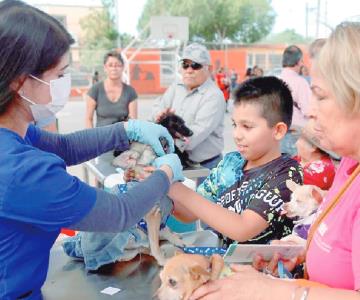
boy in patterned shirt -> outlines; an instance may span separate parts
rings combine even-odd
[[[174,201],[174,216],[184,222],[192,222],[199,219],[207,224],[218,233],[226,246],[235,241],[241,243],[267,243],[273,239],[279,239],[291,233],[293,225],[291,220],[281,214],[283,203],[289,201],[291,193],[286,186],[285,181],[289,179],[301,184],[302,180],[301,168],[297,162],[287,155],[280,152],[280,142],[284,137],[291,125],[293,102],[290,90],[283,81],[275,77],[257,77],[244,82],[235,92],[234,108],[232,117],[234,130],[233,135],[237,151],[228,153],[202,184],[197,188],[197,193],[179,183],[173,184],[170,188],[169,195]]]

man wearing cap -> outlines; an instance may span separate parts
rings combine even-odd
[[[221,155],[224,145],[224,138],[223,136],[225,105],[224,97],[221,91],[213,81],[210,76],[210,67],[211,63],[209,51],[202,45],[196,43],[188,45],[184,50],[181,60],[180,72],[183,80],[174,82],[161,97],[156,100],[153,107],[152,116],[153,120],[158,121],[163,115],[174,113],[178,115],[184,119],[185,123],[193,132],[193,134],[186,143],[178,138],[175,142],[179,149],[188,153],[191,160],[200,163],[203,167],[214,168],[221,159]],[[199,178],[198,183],[202,182],[203,178]]]

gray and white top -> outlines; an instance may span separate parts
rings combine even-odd
[[[153,121],[158,113],[166,108],[171,108],[175,110],[175,113],[184,119],[185,123],[194,133],[188,144],[176,139],[176,145],[182,150],[186,150],[190,159],[196,162],[201,162],[221,154],[224,147],[224,138],[223,134],[225,109],[225,102],[223,94],[214,82],[210,78],[201,85],[192,91],[188,91],[185,85],[181,82],[176,82],[171,85],[162,96],[156,100],[153,107],[152,116]]]
[[[127,84],[123,83],[123,87],[122,92],[119,98],[114,102],[109,100],[106,94],[103,81],[95,84],[88,92],[89,96],[96,101],[96,115],[97,119],[96,123],[96,127],[110,125],[114,123],[127,120],[129,112],[128,107],[129,103],[137,99],[137,94],[134,88]]]

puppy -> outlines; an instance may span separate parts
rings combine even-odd
[[[179,139],[183,141],[187,142],[188,138],[193,135],[193,131],[187,127],[184,120],[179,116],[175,114],[170,114],[160,119],[158,123],[167,128],[169,132],[174,139]],[[182,164],[184,168],[195,167],[200,167],[200,164],[195,162],[190,159],[186,151],[181,151],[175,144],[175,152],[179,157]]]
[[[130,146],[130,149],[121,153],[116,157],[114,159],[112,163],[115,167],[120,167],[125,170],[128,168],[134,168],[137,172],[141,172],[141,168],[145,166],[150,164],[157,156],[149,145],[145,145],[137,142],[133,142]],[[186,141],[188,137],[192,136],[193,132],[185,125],[185,121],[180,117],[174,114],[170,114],[159,120],[159,124],[167,128],[169,132],[174,139],[179,139]],[[193,167],[200,165],[189,159],[188,155],[185,151],[181,152],[179,148],[175,145],[175,152],[179,157],[181,162],[184,167]],[[166,139],[162,138],[160,140],[166,154],[169,152],[169,146],[167,143]]]
[[[307,238],[308,231],[311,225],[314,220],[317,210],[325,195],[326,195],[326,191],[321,190],[319,187],[312,185],[300,185],[290,180],[286,180],[286,185],[292,193],[290,202],[284,203],[283,208],[283,214],[285,214],[290,218],[295,219],[294,222],[295,225],[293,230],[293,234],[289,236],[284,238],[283,240],[293,240],[293,238],[298,241],[297,236],[303,239]],[[297,235],[296,239],[293,235]]]
[[[224,266],[224,262],[221,256],[217,254],[214,255],[209,258],[201,255],[191,254],[185,254],[177,254],[167,261],[163,269],[160,273],[161,285],[154,296],[157,296],[159,300],[188,300],[193,291],[208,281],[218,279]]]
[[[318,187],[313,185],[300,185],[290,180],[286,180],[286,185],[291,192],[292,190],[291,201],[284,204],[283,208],[286,212],[286,214],[289,218],[293,218],[297,217],[301,219],[309,216],[316,211],[326,193]]]
[[[178,138],[184,140],[188,137],[192,136],[193,135],[193,131],[185,125],[185,121],[179,116],[175,114],[170,114],[160,119],[158,123],[167,128],[170,134],[174,139]]]
[[[132,142],[129,150],[123,152],[119,155],[113,159],[112,163],[114,166],[122,168],[123,170],[132,169],[137,170],[135,171],[141,172],[142,167],[150,165],[157,156],[151,147],[151,146],[147,145],[137,142]]]

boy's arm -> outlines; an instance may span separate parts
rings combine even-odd
[[[219,162],[217,167],[213,168],[208,176],[200,185],[197,189],[197,193],[204,197],[212,202],[217,203],[217,195],[219,183],[219,174],[221,174],[224,162],[224,159]],[[175,217],[183,222],[191,222],[195,221],[200,218],[195,215],[188,209],[185,206],[178,202],[174,203],[174,209],[173,214]]]
[[[187,217],[190,215],[201,220],[217,231],[231,239],[241,242],[246,241],[256,236],[268,227],[268,223],[260,215],[253,211],[249,210],[245,210],[242,214],[238,214],[209,201],[187,187],[180,183],[175,183],[170,187],[169,196],[174,202],[176,211],[183,213],[187,213]]]

